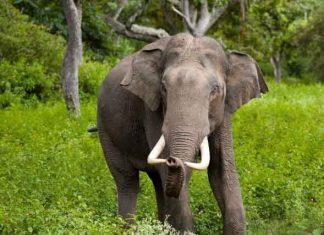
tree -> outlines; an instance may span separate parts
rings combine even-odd
[[[317,9],[313,14],[310,19],[305,26],[300,28],[300,35],[298,35],[298,43],[300,47],[303,54],[310,58],[310,62],[308,68],[308,70],[317,76],[318,79],[323,82],[324,80],[324,52],[323,54],[324,48],[324,16],[323,18],[324,12],[324,5],[322,2]]]
[[[205,35],[215,22],[229,9],[234,5],[240,3],[241,13],[244,18],[244,0],[213,1],[213,4],[209,4],[207,0],[203,0],[196,3],[194,2],[190,4],[189,0],[159,0],[160,8],[162,11],[164,16],[165,24],[170,30],[172,34],[179,32],[175,26],[177,20],[172,20],[175,13],[178,20],[179,18],[183,20],[183,26],[180,31],[186,31],[195,36],[201,36]],[[167,36],[170,34],[167,29],[161,28],[150,27],[137,24],[134,22],[142,15],[143,15],[149,3],[149,0],[143,0],[140,5],[133,9],[133,13],[125,23],[120,18],[122,12],[128,3],[128,0],[119,0],[114,12],[106,15],[106,21],[116,32],[127,37],[150,42],[154,41],[159,38]],[[172,10],[174,14],[171,13]]]
[[[305,10],[309,5],[314,4],[312,0],[305,1],[297,0],[255,0],[252,1],[248,11],[248,21],[247,23],[249,30],[248,40],[246,40],[246,44],[251,44],[269,58],[270,61],[273,68],[274,76],[277,82],[280,83],[282,74],[281,67],[283,57],[288,57],[291,52],[290,49],[294,49],[293,40],[296,33],[297,25],[302,20],[304,20],[304,16]]]
[[[68,28],[68,42],[62,68],[62,77],[61,75],[62,82],[63,94],[67,108],[72,117],[80,117],[80,106],[78,84],[78,71],[82,58],[82,34],[81,29],[82,13],[82,9],[81,0],[63,0],[63,6]]]

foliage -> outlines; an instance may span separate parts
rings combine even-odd
[[[309,63],[305,66],[308,71],[315,73],[318,79],[323,82],[324,80],[324,42],[323,44],[324,38],[324,20],[323,16],[324,12],[324,4],[322,3],[313,14],[308,23],[299,29],[301,33],[298,38],[297,42],[300,47],[299,51],[310,59]]]
[[[35,106],[40,102],[46,102],[50,100],[57,99],[60,97],[61,88],[59,75],[56,73],[46,73],[45,68],[42,64],[36,62],[32,63],[28,63],[23,59],[19,60],[19,61],[12,63],[6,60],[2,60],[0,64],[0,109],[8,107],[14,104],[21,103],[30,106]],[[79,89],[82,99],[89,99],[97,95],[100,84],[107,74],[111,65],[106,62],[102,63],[89,61],[86,61],[81,64],[79,74]]]
[[[53,34],[62,33],[65,35],[67,34],[66,25],[65,27],[64,21],[65,21],[63,9],[60,4],[56,4],[59,3],[54,1],[32,0],[10,0],[13,5],[19,9],[25,14],[30,16],[33,23],[41,25],[46,25],[48,30]]]
[[[52,92],[59,89],[59,73],[62,60],[63,50],[63,38],[45,32],[43,27],[34,25],[28,21],[28,17],[23,15],[8,3],[8,1],[0,1],[0,53],[1,57],[0,66],[0,74],[1,78],[0,85],[0,108],[6,107],[16,102],[21,102],[31,104],[39,100],[45,101],[54,95]]]
[[[64,41],[61,37],[47,33],[42,26],[38,26],[28,22],[28,16],[23,15],[5,0],[0,2],[0,54],[2,59],[4,58],[14,63],[22,58],[30,63],[35,62],[42,63],[47,73],[58,73],[62,62]]]
[[[257,40],[261,44],[260,46],[268,45],[268,47],[264,47],[264,55],[272,55],[278,52],[281,54],[290,47],[289,43],[292,37],[296,30],[294,26],[298,21],[304,17],[304,9],[310,7],[312,1],[296,1],[286,0],[264,1],[254,0],[250,6],[248,14],[249,14],[248,23],[249,30],[256,34],[254,38],[259,37],[263,40]]]
[[[4,108],[12,105],[18,103],[35,106],[39,101],[43,102],[60,97],[61,89],[60,72],[62,63],[63,49],[64,41],[62,37],[48,33],[43,26],[38,26],[28,21],[28,17],[22,14],[8,3],[8,1],[0,1],[0,53],[1,57],[0,66],[0,108]],[[118,61],[117,57],[110,57],[110,63],[104,61],[101,63],[97,62],[93,62],[86,56],[79,72],[79,80],[81,97],[88,98],[93,95],[97,94],[100,83],[106,75],[110,66]],[[129,52],[130,48],[124,45],[124,51]],[[122,54],[120,50],[118,53]]]
[[[104,19],[105,13],[117,6],[114,4],[106,1],[98,0],[93,1],[83,1],[82,10],[82,39],[85,45],[85,52],[94,60],[114,59],[114,57],[123,57],[132,52],[137,45],[143,45],[140,43],[125,39],[115,34],[105,22]],[[36,0],[32,1],[28,0],[11,0],[12,4],[24,13],[28,15],[31,22],[37,25],[40,25],[49,32],[53,34],[57,34],[61,35],[65,38],[67,38],[67,29],[63,9],[61,5],[54,1],[40,0]]]
[[[79,76],[79,87],[81,98],[91,98],[96,97],[97,93],[98,95],[98,90],[103,80],[106,76],[110,68],[110,66],[107,62],[103,63],[98,62],[94,61],[87,61],[83,63],[82,63],[80,67]]]
[[[144,44],[135,41],[126,39],[118,35],[112,31],[109,25],[107,25],[104,19],[107,9],[111,8],[111,3],[105,1],[96,0],[94,5],[94,1],[84,1],[83,6],[82,33],[83,32],[82,38],[86,46],[86,51],[92,55],[92,59],[101,61],[106,59],[113,60],[117,57],[121,58],[126,56],[133,52],[138,45],[142,45]]]
[[[244,200],[250,221],[259,221],[264,219],[279,220],[285,219],[288,223],[296,225],[296,232],[307,229],[310,224],[303,222],[306,215],[310,218],[320,218],[324,216],[316,213],[316,205],[323,205],[323,185],[319,182],[323,174],[320,170],[323,165],[323,161],[320,156],[323,143],[323,136],[320,125],[323,114],[320,108],[323,101],[323,89],[321,85],[309,86],[297,85],[291,86],[271,87],[271,99],[258,100],[242,109],[234,118],[234,137],[236,146],[247,146],[243,148],[236,148],[237,161],[240,171]],[[264,126],[252,125],[245,129],[247,123],[257,123],[262,122]]]
[[[310,77],[303,68],[308,66],[310,56],[304,57],[305,53],[299,50],[300,45],[295,43],[295,39],[298,34],[308,27],[306,19],[313,11],[318,4],[318,0],[297,1],[285,0],[268,0],[264,1],[256,0],[246,1],[246,20],[242,23],[239,16],[239,9],[233,9],[215,25],[213,30],[212,35],[222,40],[228,48],[234,48],[248,53],[261,63],[261,67],[266,75],[270,76],[274,73],[270,63],[270,57],[275,55],[280,57],[284,69],[283,76],[293,76],[310,81]]]
[[[70,120],[65,110],[64,104],[60,102],[56,103],[40,104],[36,110],[17,105],[0,111],[0,234],[122,234],[124,222],[116,216],[116,206],[115,185],[104,160],[97,135],[87,133],[86,128],[95,124],[95,102],[91,101],[82,107],[83,115],[80,120]],[[322,127],[323,111],[321,107],[323,103],[323,86],[318,84],[306,86],[298,84],[276,86],[270,82],[270,92],[261,99],[251,102],[234,115],[233,128],[236,160],[241,182],[248,223],[248,234],[293,234],[320,233],[322,224],[324,191],[321,182],[323,175],[323,162],[322,155],[323,137]],[[222,227],[221,216],[210,189],[206,172],[194,172],[190,186],[190,200],[196,222],[195,227],[197,234],[219,234]],[[141,173],[141,186],[139,198],[136,230],[141,231],[155,231],[165,226],[150,219],[157,216],[153,187],[146,175]]]
[[[20,102],[25,103],[29,103],[40,100],[45,101],[52,95],[52,89],[54,88],[54,84],[58,79],[54,74],[46,75],[45,69],[43,65],[36,62],[32,63],[33,64],[28,63],[24,60],[20,60],[15,63],[11,63],[6,60],[2,60],[0,64],[0,75],[1,79],[0,84],[0,108],[3,108],[9,106],[13,103],[18,103]]]
[[[132,226],[131,227],[127,232],[129,234],[135,235],[136,234],[145,234],[149,235],[150,234],[169,235],[179,235],[179,233],[166,222],[164,223],[159,222],[161,221],[154,220],[150,218],[148,218],[136,222],[136,224]]]
[[[313,9],[319,4],[320,0],[295,1],[289,0],[262,1],[258,0],[246,1],[246,20],[242,25],[239,7],[235,6],[223,16],[210,31],[210,35],[221,39],[229,48],[241,50],[250,54],[261,63],[266,75],[273,75],[269,58],[275,54],[281,54],[283,66],[283,75],[293,76],[311,82],[313,74],[311,67],[313,63],[320,64],[319,60],[314,59],[322,54],[322,50],[318,49],[320,47],[321,37],[316,43],[314,38],[311,48],[306,45],[310,44],[305,38],[299,42],[308,51],[317,51],[316,56],[299,49],[299,44],[294,43],[294,39],[301,31],[306,31],[305,35],[313,35],[314,31],[307,33],[307,28],[311,27],[304,19],[313,13]],[[110,1],[97,0],[83,2],[83,19],[82,23],[83,37],[85,55],[92,60],[97,60],[101,61],[108,60],[114,65],[116,58],[122,58],[142,47],[143,43],[125,38],[116,34],[105,22],[105,15],[116,10],[118,1]],[[30,21],[39,25],[43,25],[43,29],[55,34],[60,34],[66,37],[66,26],[61,5],[51,1],[41,0],[10,0],[13,5],[29,16]],[[169,2],[164,10],[162,3],[157,1],[149,1],[145,14],[137,20],[139,24],[164,28],[173,34],[182,31],[182,18],[170,9]],[[127,21],[137,8],[141,6],[140,1],[129,1],[120,17],[122,21]],[[209,4],[223,5],[228,1],[222,0],[220,1],[209,1]],[[322,67],[318,65],[316,70],[317,77],[321,80]],[[198,5],[203,1],[195,0],[193,4]],[[321,32],[319,26],[317,32]],[[167,16],[165,10],[168,10]],[[321,15],[319,12],[319,21]]]

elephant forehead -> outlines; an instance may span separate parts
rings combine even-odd
[[[195,39],[193,36],[187,33],[181,33],[172,37],[168,45],[169,48],[182,48],[187,46],[187,45],[192,43]]]
[[[165,52],[164,57],[167,60],[172,63],[181,63],[184,61],[190,60],[199,62],[202,54],[207,55],[214,55],[214,58],[218,58],[217,60],[225,61],[226,57],[222,46],[219,42],[214,39],[207,37],[194,37],[187,33],[182,33],[173,37],[170,41]]]
[[[176,66],[167,70],[163,77],[162,81],[167,89],[171,88],[172,87],[181,91],[185,91],[184,88],[189,88],[191,93],[192,92],[193,92],[192,88],[195,88],[201,90],[201,91],[206,88],[208,89],[209,87],[209,83],[210,75],[208,72],[201,68],[196,68],[194,64],[186,63],[184,63],[184,64],[180,66]]]
[[[192,55],[194,51],[198,50],[200,47],[200,38],[193,37],[192,35],[186,33],[182,33],[173,37],[169,42],[167,52],[173,51],[177,51],[179,55],[188,57],[186,56]]]

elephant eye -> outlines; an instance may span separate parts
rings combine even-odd
[[[211,91],[211,94],[215,94],[219,92],[220,90],[220,86],[218,84],[214,84]]]

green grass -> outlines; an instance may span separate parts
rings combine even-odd
[[[82,105],[82,118],[78,121],[69,119],[66,113],[64,104],[60,102],[39,105],[34,109],[16,105],[0,112],[0,234],[122,234],[123,221],[117,217],[115,186],[111,176],[107,169],[97,136],[86,132],[87,127],[95,124],[96,112],[95,101]],[[283,85],[277,86],[271,83],[270,92],[261,99],[251,102],[235,114],[233,120],[233,128],[236,160],[241,182],[248,223],[248,234],[321,234],[323,230],[324,212],[323,135],[323,116],[324,90],[322,85]],[[222,227],[221,215],[209,188],[206,172],[194,172],[190,187],[190,200],[196,222],[195,227],[197,234],[219,234]],[[158,224],[149,218],[156,218],[156,206],[152,186],[145,174],[141,174],[141,190],[139,195],[138,210],[139,231],[155,233],[162,227],[168,229],[167,225]]]

